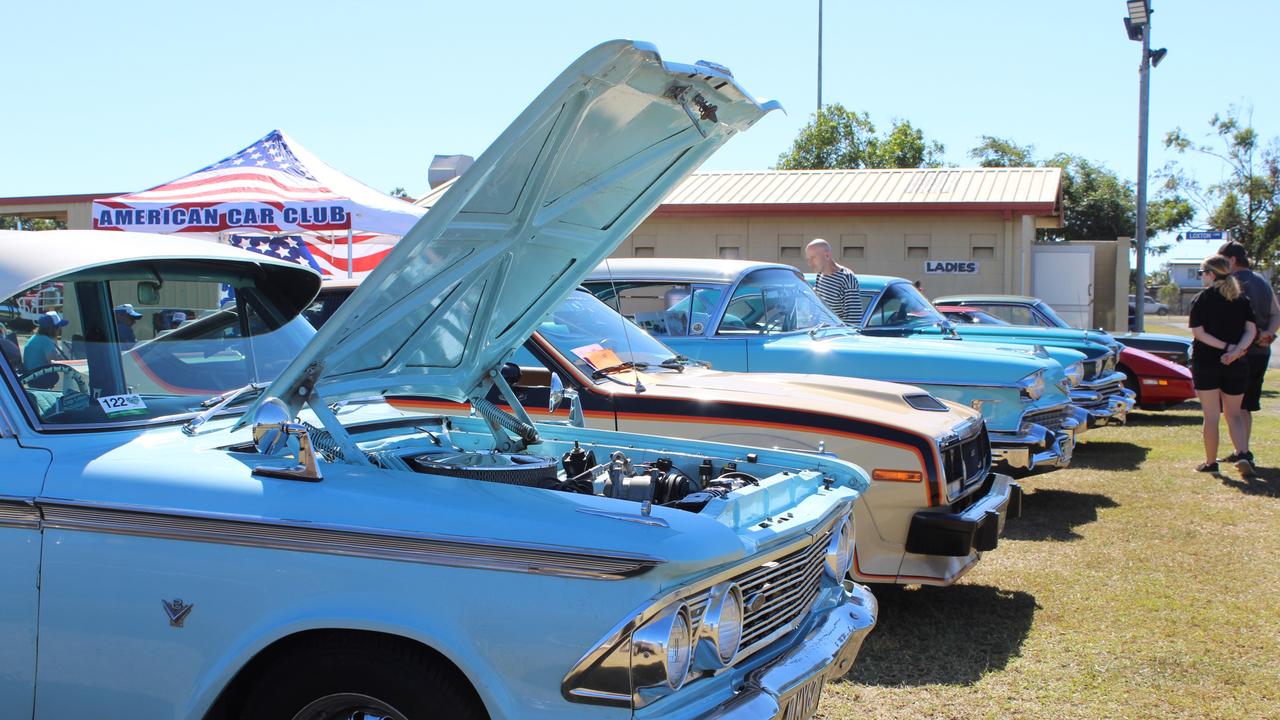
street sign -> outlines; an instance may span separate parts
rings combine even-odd
[[[1216,240],[1223,241],[1227,239],[1228,235],[1228,231],[1192,231],[1184,234],[1184,238],[1188,240]]]

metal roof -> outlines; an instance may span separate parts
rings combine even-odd
[[[731,282],[744,272],[751,269],[770,267],[778,267],[794,271],[794,267],[782,264],[739,260],[674,258],[612,258],[599,264],[584,281],[625,280],[705,282],[722,283]]]
[[[1062,170],[1058,168],[943,168],[935,169],[735,171],[693,173],[664,199],[654,215],[719,212],[828,212],[922,210],[1018,210],[1046,215],[1057,214],[1060,203]],[[414,204],[429,208],[450,185],[446,183]]]
[[[670,209],[691,206],[730,208],[736,206],[844,206],[855,207],[906,206],[915,208],[968,206],[1033,210],[1050,213],[1056,212],[1061,191],[1061,170],[1057,168],[943,168],[935,169],[837,170],[808,170],[695,173],[664,199],[663,208]]]

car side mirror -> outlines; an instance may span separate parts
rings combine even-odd
[[[548,413],[553,415],[565,398],[570,400],[569,424],[575,427],[585,427],[585,419],[578,390],[566,387],[558,373],[552,373],[548,403]]]
[[[137,282],[136,290],[139,304],[144,305],[155,305],[159,303],[159,297],[160,283],[153,281],[147,280]]]
[[[290,438],[297,438],[297,464],[290,467],[257,466],[252,471],[253,475],[283,479],[317,482],[322,479],[307,427],[301,423],[293,422],[287,406],[277,398],[268,398],[257,410],[252,428],[253,444],[261,456],[276,457],[286,454]]]

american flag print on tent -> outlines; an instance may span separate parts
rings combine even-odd
[[[301,265],[310,267],[318,272],[324,273],[324,269],[315,259],[301,236],[261,236],[233,235],[228,238],[231,245],[277,259],[281,259]]]
[[[302,163],[281,132],[276,130],[240,151],[182,178],[143,191],[94,202],[94,229],[144,231],[164,233],[179,232],[217,233],[239,230],[255,230],[268,233],[344,231],[352,227],[352,201],[324,184]]]

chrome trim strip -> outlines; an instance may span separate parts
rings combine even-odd
[[[50,528],[232,545],[449,566],[604,580],[616,580],[643,574],[666,561],[658,557],[585,548],[532,544],[492,539],[403,532],[390,532],[367,528],[292,522],[277,520],[87,504],[68,501],[40,501],[45,527]]]
[[[30,498],[0,497],[0,527],[9,527],[33,529],[39,529],[41,525],[41,512]]]

